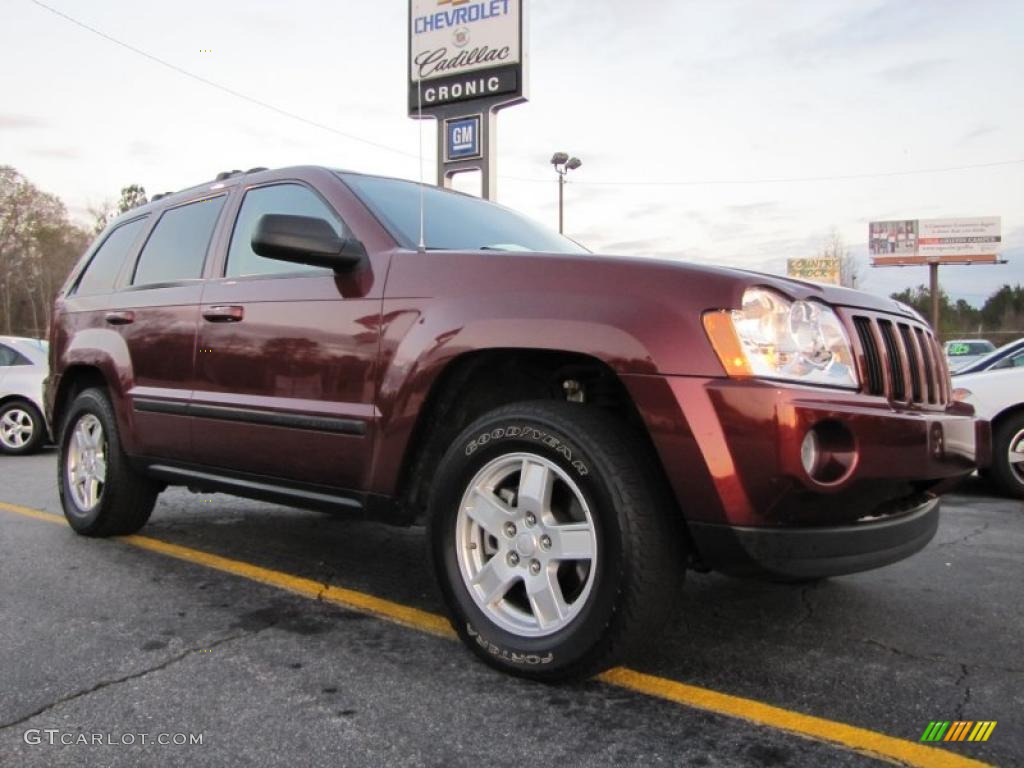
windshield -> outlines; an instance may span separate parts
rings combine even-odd
[[[588,253],[586,249],[571,240],[548,230],[520,214],[502,206],[467,195],[442,190],[425,184],[422,188],[424,212],[424,238],[427,249],[444,250],[482,250],[533,251],[557,253]],[[403,247],[417,248],[419,240],[421,185],[408,181],[340,172],[340,177],[371,210]]]
[[[968,356],[973,356],[982,355],[992,351],[995,347],[990,342],[982,341],[962,341],[958,342],[949,342],[946,346],[946,352],[949,357]]]

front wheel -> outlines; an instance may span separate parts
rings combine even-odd
[[[122,450],[114,412],[106,393],[99,389],[88,389],[79,394],[70,407],[62,432],[58,465],[58,487],[65,516],[73,529],[82,535],[99,537],[135,533],[149,520],[158,492],[158,484],[135,471]]]
[[[430,501],[430,537],[436,572],[457,633],[474,652],[492,666],[518,675],[550,681],[581,678],[605,669],[645,645],[669,616],[679,591],[683,561],[680,542],[660,476],[651,469],[648,446],[618,420],[595,408],[576,404],[544,401],[502,407],[480,418],[457,438],[441,461]]]

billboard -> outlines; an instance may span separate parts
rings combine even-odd
[[[872,266],[894,266],[933,263],[997,263],[1001,241],[1001,217],[976,217],[972,218],[878,221],[869,223],[868,237]]]
[[[409,0],[409,114],[417,113],[421,101],[423,110],[485,98],[506,97],[510,102],[525,95],[524,71],[525,48],[523,44],[524,15],[523,0]]]
[[[840,285],[840,260],[833,257],[815,257],[813,258],[790,258],[787,262],[787,275],[792,278],[836,285]]]

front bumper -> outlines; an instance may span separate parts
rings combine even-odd
[[[929,501],[990,460],[991,438],[988,422],[974,418],[971,409],[956,404],[947,408],[896,407],[882,397],[755,380],[659,376],[628,376],[624,379],[646,424],[693,540],[697,564],[721,570],[744,571],[764,560],[770,572],[797,577],[828,574],[825,560],[835,559],[834,573],[844,573],[891,562],[918,550],[931,538],[938,511]],[[841,432],[842,455],[833,472],[807,472],[801,459],[801,443],[811,429],[822,429],[826,442]],[[781,568],[789,555],[797,564],[789,567],[806,573],[792,573]],[[830,542],[850,541],[851,553]],[[876,528],[875,520],[891,519],[892,525]]]
[[[938,527],[940,503],[938,497],[931,497],[908,511],[844,526],[788,528],[745,527],[691,522],[689,528],[693,541],[706,567],[735,575],[788,579],[815,579],[869,570],[899,561],[924,548],[933,537]]]

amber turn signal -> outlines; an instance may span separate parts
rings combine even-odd
[[[752,370],[744,352],[732,321],[731,312],[727,310],[718,310],[704,313],[703,318],[704,327],[713,348],[729,376],[738,377],[752,377]]]

